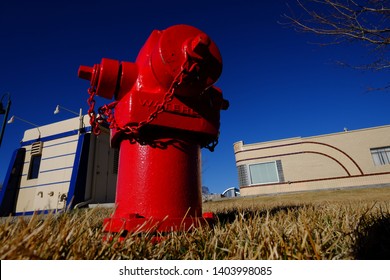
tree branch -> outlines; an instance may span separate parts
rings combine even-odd
[[[297,32],[307,32],[335,39],[330,43],[322,43],[322,45],[331,44],[337,44],[345,42],[366,42],[368,47],[372,47],[379,59],[370,64],[363,66],[367,69],[381,70],[390,68],[390,64],[389,60],[385,58],[385,52],[390,46],[390,0],[385,0],[381,1],[377,0],[296,0],[293,7],[289,6],[290,10],[290,14],[284,14],[283,17],[288,20],[287,25],[294,27]],[[294,14],[300,12],[299,17]]]

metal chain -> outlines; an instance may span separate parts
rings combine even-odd
[[[110,124],[109,128],[114,128],[115,121],[114,116],[112,111],[118,102],[119,101],[115,101],[109,104],[107,104],[98,108],[98,114],[95,113],[95,109],[94,109],[96,102],[94,98],[95,98],[96,94],[96,90],[93,86],[88,89],[89,97],[87,101],[89,106],[88,113],[88,114],[90,118],[90,123],[92,127],[92,130],[95,135],[99,135],[101,132],[100,125],[104,123],[108,123]]]
[[[89,105],[88,114],[90,118],[90,123],[92,128],[92,132],[96,135],[99,135],[101,132],[96,116],[95,109],[94,109],[96,102],[94,98],[95,98],[96,94],[96,90],[92,85],[88,90],[89,97],[87,101],[88,105]]]
[[[126,125],[121,127],[116,123],[113,110],[119,101],[116,101],[99,107],[97,116],[95,112],[95,103],[96,89],[92,86],[88,89],[89,97],[87,101],[89,106],[88,114],[90,118],[90,123],[94,134],[98,135],[102,132],[99,126],[103,123],[109,123],[109,127],[118,131],[121,131],[129,136],[136,141],[142,142],[139,137],[139,133],[142,127],[151,123],[158,115],[166,110],[166,105],[173,100],[175,91],[180,84],[195,71],[198,70],[199,65],[194,61],[191,65],[188,59],[183,64],[180,71],[174,79],[164,96],[162,102],[156,106],[156,109],[149,115],[147,119],[138,123],[138,125]],[[201,146],[208,149],[212,152],[218,143],[218,138],[213,141]]]

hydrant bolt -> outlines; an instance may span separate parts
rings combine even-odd
[[[210,38],[205,34],[204,33],[195,37],[195,38],[191,40],[187,50],[188,53],[191,57],[199,59],[203,59],[208,54],[209,50],[208,48],[211,42]]]

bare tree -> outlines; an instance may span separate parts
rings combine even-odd
[[[388,58],[388,50],[390,46],[390,0],[381,1],[377,0],[294,0],[294,4],[289,6],[290,10],[289,14],[285,14],[284,18],[288,19],[288,24],[292,25],[297,31],[312,33],[325,36],[329,39],[325,44],[338,44],[346,42],[357,42],[364,43],[367,48],[375,54],[375,58],[367,64],[353,67],[361,69],[382,70],[390,68],[390,61]],[[348,65],[344,61],[343,65]]]

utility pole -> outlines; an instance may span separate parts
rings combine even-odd
[[[0,101],[0,115],[4,115],[3,121],[0,133],[0,148],[1,146],[1,145],[5,129],[6,123],[10,109],[11,105],[10,93],[4,93]],[[8,101],[5,109],[4,110],[3,100],[5,96],[8,96]]]

